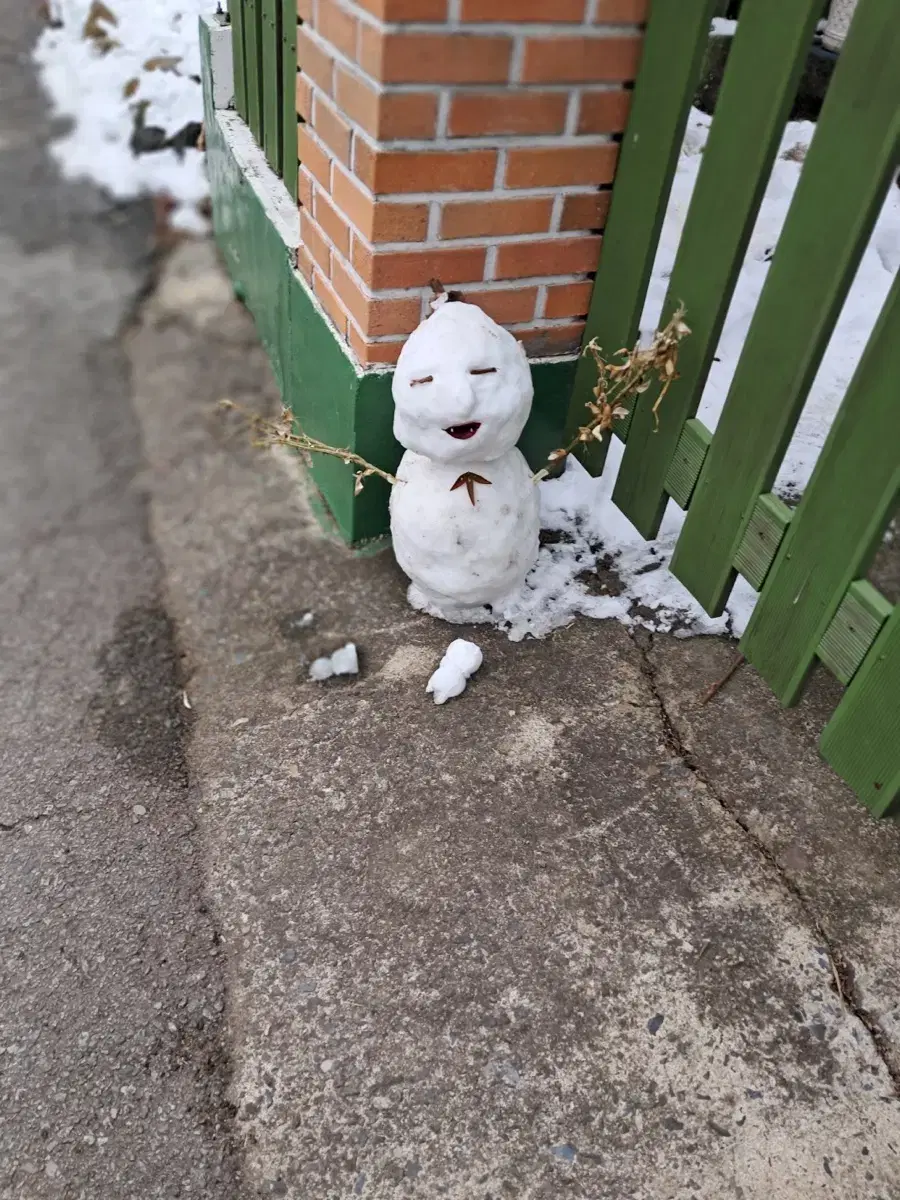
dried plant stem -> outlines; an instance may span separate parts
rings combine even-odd
[[[704,706],[727,684],[737,671],[746,661],[744,655],[739,653],[723,676],[708,687],[700,699],[700,705]]]
[[[372,464],[348,449],[331,446],[302,432],[293,432],[293,418],[289,409],[282,409],[280,421],[273,421],[240,406],[229,399],[219,400],[220,409],[237,412],[246,419],[253,430],[259,444],[264,446],[281,445],[308,453],[321,454],[341,459],[345,464],[358,466],[361,470],[356,473],[355,495],[360,492],[364,479],[375,474],[391,485],[398,483],[397,477]]]
[[[649,346],[643,349],[636,345],[632,350],[620,349],[608,361],[595,338],[586,346],[584,353],[591,354],[597,367],[598,381],[592,391],[593,398],[586,403],[590,416],[567,445],[552,452],[547,459],[552,464],[567,457],[580,444],[602,440],[603,434],[612,429],[614,421],[628,415],[630,409],[627,405],[649,389],[655,377],[662,386],[651,411],[657,428],[659,408],[672,382],[678,378],[676,369],[679,343],[690,331],[684,320],[684,308],[679,306],[666,326],[655,333]],[[535,481],[546,477],[548,472],[546,468],[534,476]]]

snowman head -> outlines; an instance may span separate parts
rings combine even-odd
[[[403,447],[439,462],[487,461],[498,457],[515,447],[530,412],[534,388],[524,346],[476,306],[465,302],[445,301],[412,333],[401,352],[391,387],[395,403],[394,434]]]

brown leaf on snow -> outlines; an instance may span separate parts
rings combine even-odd
[[[84,39],[93,41],[98,50],[104,54],[114,47],[120,44],[110,37],[108,30],[105,26],[115,26],[119,23],[113,12],[100,0],[93,0],[81,34]]]
[[[787,161],[804,162],[808,147],[802,143],[798,142],[783,153],[782,158]]]
[[[148,71],[166,71],[172,73],[178,74],[177,67],[182,61],[181,57],[175,56],[157,56],[151,58],[144,62],[143,68]]]

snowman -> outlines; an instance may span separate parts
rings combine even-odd
[[[491,621],[503,608],[505,599],[518,591],[538,556],[539,520],[538,490],[528,465],[516,445],[531,410],[533,386],[524,346],[476,306],[439,296],[432,313],[411,335],[401,351],[393,380],[394,434],[405,450],[390,497],[391,527],[396,560],[411,582],[407,596],[412,607],[451,622]]]

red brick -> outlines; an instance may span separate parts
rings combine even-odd
[[[317,135],[332,152],[337,159],[346,165],[350,165],[351,127],[338,112],[320,96],[315,100],[314,121],[314,128]]]
[[[332,195],[334,202],[354,226],[370,242],[413,242],[425,240],[429,216],[429,205],[424,203],[403,204],[380,200],[376,202],[373,197],[342,171],[336,168],[333,175]]]
[[[560,227],[562,231],[583,230],[599,230],[605,227],[611,199],[611,192],[607,190],[587,194],[565,196]]]
[[[306,169],[300,168],[298,175],[298,201],[300,205],[308,210],[314,216],[313,201],[315,186],[312,177]]]
[[[498,236],[514,234],[547,232],[550,228],[553,201],[551,197],[504,200],[462,201],[448,203],[443,206],[440,235],[444,239]]]
[[[481,150],[446,152],[437,151],[431,152],[377,151],[364,143],[364,139],[357,135],[356,142],[355,172],[364,184],[375,194],[398,194],[422,192],[486,191],[493,187],[496,170],[497,153],[493,150]]]
[[[368,12],[385,22],[443,22],[447,20],[448,0],[357,0],[360,6]]]
[[[507,82],[512,43],[511,38],[492,36],[474,36],[470,34],[384,33],[367,25],[361,29],[359,61],[369,75],[383,83],[503,83]]]
[[[582,238],[569,238],[504,244],[499,247],[495,275],[497,279],[584,274],[595,271],[599,257],[601,238],[596,236],[587,236]]]
[[[580,105],[577,130],[578,134],[596,134],[621,132],[625,129],[633,95],[633,91],[620,89],[582,93]]]
[[[548,288],[544,314],[546,318],[553,319],[568,317],[583,317],[587,315],[589,309],[593,286],[592,282],[584,282],[554,286]]]
[[[323,307],[343,338],[347,337],[347,314],[338,297],[328,281],[320,272],[316,271],[313,280],[313,288],[316,295]]]
[[[331,251],[330,246],[315,222],[305,210],[300,211],[300,233],[301,243],[310,253],[320,269],[326,276],[330,276],[331,266]]]
[[[432,138],[435,132],[438,99],[436,93],[420,92],[384,92],[376,90],[338,64],[336,70],[336,100],[341,110],[355,123],[377,140],[387,140],[403,138]]]
[[[314,261],[306,248],[302,245],[298,247],[297,256],[297,268],[311,286],[315,267]]]
[[[524,344],[529,357],[553,356],[575,352],[580,348],[584,330],[584,321],[564,325],[540,327],[515,331],[515,337]]]
[[[307,121],[310,119],[312,112],[312,86],[309,78],[298,71],[296,78],[296,105],[297,113]]]
[[[347,270],[336,258],[333,262],[332,285],[352,318],[366,338],[370,338],[411,333],[420,322],[420,302],[418,296],[399,299],[386,299],[373,297],[366,292],[356,277]]]
[[[420,287],[426,286],[435,278],[446,284],[479,281],[483,278],[486,250],[482,247],[459,249],[424,249],[412,251],[389,251],[374,253],[357,239],[353,241],[353,266],[370,291],[375,291],[393,288]]]
[[[318,0],[315,30],[321,37],[339,50],[350,59],[356,59],[358,20],[331,0]]]
[[[598,0],[595,22],[599,24],[606,23],[633,23],[637,24],[645,22],[649,14],[650,0]]]
[[[400,353],[405,343],[405,339],[381,342],[369,342],[359,332],[352,321],[348,324],[348,340],[357,358],[363,366],[367,366],[380,364],[393,365],[398,361]]]
[[[632,81],[635,77],[642,47],[642,37],[589,37],[530,39],[526,40],[522,79],[526,83],[601,82]]]
[[[315,218],[321,229],[336,249],[347,258],[350,253],[350,230],[348,224],[332,205],[324,194],[319,193],[316,198]]]
[[[537,297],[537,287],[531,287],[494,290],[476,290],[466,289],[464,293],[465,300],[478,306],[500,324],[514,324],[533,320]]]
[[[297,31],[298,65],[301,71],[330,96],[333,94],[333,71],[334,65],[332,57],[320,48],[311,37],[305,27],[301,26]]]
[[[603,184],[613,181],[619,146],[613,143],[592,146],[556,147],[511,149],[508,154],[505,184],[511,188],[556,187],[583,184]]]
[[[330,190],[331,159],[327,153],[312,137],[306,124],[301,123],[298,127],[298,159],[326,190]]]
[[[569,96],[563,92],[505,92],[458,93],[452,96],[448,126],[449,134],[454,137],[514,134],[558,134],[564,131]]]
[[[435,93],[412,92],[406,93],[390,92],[382,95],[379,105],[376,135],[381,140],[408,138],[429,138],[434,137],[437,119],[438,97]]]
[[[530,22],[545,23],[549,21],[582,23],[585,10],[585,0],[521,0],[462,0],[461,19],[466,22]]]

